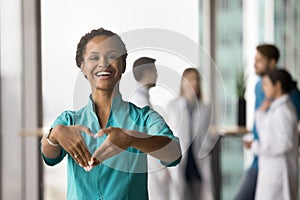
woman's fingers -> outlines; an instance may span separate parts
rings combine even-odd
[[[122,150],[107,139],[106,139],[104,143],[98,148],[92,156],[91,160],[92,162],[96,159],[100,163],[113,156],[118,154],[123,151]]]
[[[81,142],[81,143],[77,145],[77,153],[72,157],[76,157],[76,159],[75,159],[79,164],[80,165],[85,166],[83,167],[88,166],[89,166],[89,165],[88,161],[89,162],[91,157],[89,152],[84,142]]]
[[[81,157],[84,162],[83,165],[85,166],[89,166],[89,163],[88,162],[90,161],[91,157],[90,153],[86,144],[82,135],[80,133],[79,135],[81,139],[81,143],[78,147],[78,148],[80,151],[79,153]],[[94,134],[91,132],[89,128],[83,126],[79,126],[78,128],[77,126],[77,129],[93,137]]]
[[[91,161],[97,160],[97,162],[98,160],[101,164],[104,160],[102,156],[103,152],[107,151],[109,144],[108,145],[108,140],[104,140],[106,141],[99,147],[98,148],[94,153],[92,156]]]
[[[111,157],[118,154],[130,146],[130,135],[123,130],[119,128],[110,127],[103,129],[101,129],[94,135],[89,128],[81,125],[75,125],[68,131],[70,136],[64,139],[65,143],[64,147],[70,154],[75,161],[87,171],[90,171],[91,168]],[[81,133],[84,133],[92,137],[96,138],[101,137],[106,134],[109,136],[107,138],[104,142],[94,153],[92,157]]]
[[[84,133],[93,136],[93,134],[88,127],[83,126],[79,125],[76,125],[72,126],[60,126],[60,127],[59,131],[63,133],[58,135],[60,135],[59,140],[60,145],[65,149],[78,164],[84,167],[90,166],[89,165],[88,161],[89,162],[91,158],[91,156],[87,146],[81,133]]]
[[[80,134],[80,132],[83,132],[91,136],[92,137],[94,137],[94,135],[88,127],[80,125],[76,125],[76,127]]]
[[[101,129],[92,137],[96,138],[101,137],[104,135],[106,134],[104,133],[106,132],[102,131],[106,129]]]
[[[102,129],[102,133],[98,132],[101,134],[106,134],[108,135],[107,139],[115,145],[120,148],[124,150],[128,148],[131,145],[132,141],[132,136],[124,131],[123,129],[114,127],[107,127],[109,128]]]

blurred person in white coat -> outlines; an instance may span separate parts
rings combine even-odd
[[[151,107],[149,92],[151,88],[156,86],[157,76],[157,70],[155,65],[155,61],[157,61],[153,58],[147,57],[139,57],[133,64],[133,73],[134,77],[137,82],[136,88],[135,89],[133,93],[130,97],[130,102],[134,103],[136,106],[140,107],[149,106]]]
[[[167,107],[166,121],[175,135],[180,138],[183,154],[181,162],[178,166],[168,169],[171,175],[170,192],[170,199],[175,200],[181,200],[185,199],[194,200],[210,200],[214,199],[214,192],[212,180],[213,181],[211,163],[211,157],[209,153],[209,149],[205,149],[205,146],[210,146],[209,144],[205,144],[202,142],[210,136],[207,135],[211,117],[210,110],[210,106],[204,104],[201,99],[201,93],[200,74],[196,68],[188,68],[184,70],[181,81],[180,92],[179,98],[172,100]],[[207,151],[207,155],[203,158],[199,158],[200,151]]]
[[[140,57],[134,62],[133,67],[133,73],[134,77],[137,82],[136,88],[130,98],[129,101],[135,104],[136,106],[141,107],[148,106],[152,107],[150,100],[149,90],[156,86],[157,76],[157,70],[155,64],[156,59],[148,57]],[[148,156],[148,182],[149,200],[169,200],[169,192],[168,187],[166,187],[169,183],[169,173],[164,166],[159,163],[154,157]]]
[[[291,102],[288,92],[297,85],[292,79],[291,76],[286,70],[280,69],[276,69],[266,74],[263,78],[263,89],[267,98],[258,111],[256,111],[258,133],[261,140],[248,143],[253,153],[259,156],[259,168],[255,200],[294,200],[298,199],[298,144],[297,117],[295,108]]]

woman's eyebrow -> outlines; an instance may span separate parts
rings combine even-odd
[[[86,53],[88,54],[99,54],[99,51],[92,50],[88,52]]]
[[[92,50],[87,53],[92,54],[98,54],[102,52],[96,50]],[[120,53],[118,50],[114,49],[112,50],[110,50],[104,53]]]
[[[119,53],[119,51],[115,49],[107,51],[107,53]]]

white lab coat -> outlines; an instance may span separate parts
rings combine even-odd
[[[147,106],[151,106],[149,98],[149,90],[142,85],[141,84],[137,84],[134,91],[130,97],[128,101],[134,103],[135,105],[142,108],[142,107]]]
[[[170,178],[169,173],[165,166],[159,163],[158,159],[155,158],[151,156],[148,156],[148,190],[149,200],[168,200],[169,198],[169,190],[168,186],[170,182]],[[141,108],[145,106],[151,106],[149,99],[149,91],[145,87],[140,84],[138,84],[134,92],[130,98],[129,101]]]
[[[252,144],[251,149],[253,153],[259,156],[259,168],[255,200],[294,200],[298,199],[298,142],[297,119],[294,108],[288,96],[289,95],[283,95],[274,101],[267,112],[265,112],[258,110],[256,113],[256,123],[259,136],[259,141],[254,141]]]
[[[168,124],[176,136],[179,137],[181,145],[183,155],[180,164],[174,167],[168,168],[171,176],[170,193],[170,199],[175,200],[180,200],[188,198],[186,195],[185,168],[187,160],[187,150],[191,143],[189,135],[189,113],[187,109],[187,102],[183,97],[179,97],[181,98],[172,101],[168,104],[165,118]],[[213,144],[209,144],[209,140],[208,129],[210,122],[211,117],[210,112],[210,107],[206,105],[199,101],[193,113],[193,151],[195,158],[197,167],[201,174],[201,178],[202,178],[199,190],[200,190],[201,197],[200,199],[206,200],[210,200],[214,199],[213,191],[211,161],[211,157],[209,153]],[[203,158],[198,157],[199,154],[203,156]]]

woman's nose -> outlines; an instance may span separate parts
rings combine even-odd
[[[99,67],[104,67],[104,68],[108,67],[108,63],[106,58],[100,58],[97,65]]]

